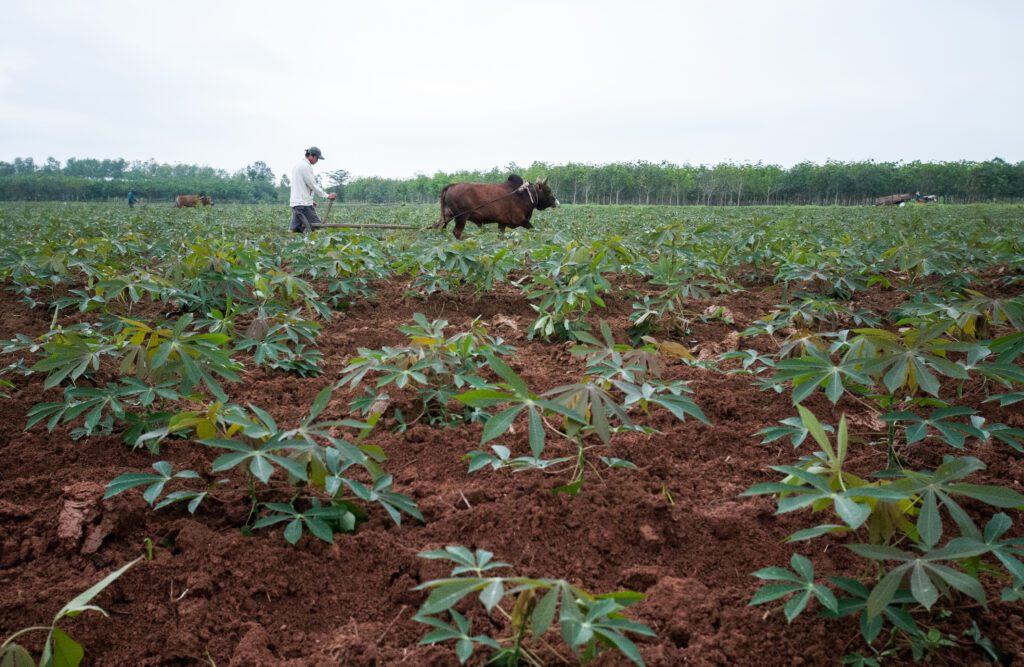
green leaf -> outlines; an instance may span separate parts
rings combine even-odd
[[[333,543],[333,532],[329,524],[319,518],[305,515],[304,520],[311,533],[320,539],[328,543]]]
[[[150,484],[162,478],[160,476],[150,473],[127,473],[117,477],[107,484],[107,490],[104,495],[104,499],[112,497],[121,493],[126,490],[139,486]]]
[[[481,579],[465,579],[439,586],[430,594],[418,613],[425,615],[437,613],[451,608],[461,599],[481,585]]]
[[[105,614],[105,613],[88,603],[99,593],[141,559],[142,556],[131,561],[117,570],[109,574],[100,581],[74,598],[63,607],[54,618],[54,624],[65,616],[72,616],[88,609],[98,610]]]
[[[863,557],[881,561],[888,560],[895,560],[906,561],[912,559],[912,555],[894,547],[882,545],[855,544],[845,546],[859,555]]]
[[[951,586],[970,596],[979,602],[983,607],[987,608],[984,589],[977,579],[966,574],[945,566],[932,563],[930,567],[934,574]]]
[[[480,592],[479,598],[489,613],[501,600],[505,594],[504,588],[500,579],[495,579],[486,587]]]
[[[545,435],[542,421],[537,411],[531,409],[529,412],[528,433],[531,452],[534,457],[539,457],[543,451],[545,440]]]
[[[927,546],[931,547],[935,545],[941,537],[942,533],[942,524],[938,509],[936,494],[930,493],[924,496],[920,509],[920,513],[917,524],[917,528],[921,538]]]
[[[36,662],[28,651],[16,643],[4,644],[3,650],[0,650],[0,667],[36,667]]]
[[[528,387],[522,379],[514,373],[510,367],[505,364],[502,360],[492,354],[488,353],[486,355],[488,363],[493,370],[508,383],[513,390],[521,397],[525,397],[529,395]]]
[[[804,581],[811,582],[814,576],[813,566],[810,561],[810,560],[800,554],[794,553],[791,558],[791,565],[794,571],[800,575]]]
[[[533,612],[531,620],[532,633],[534,637],[539,637],[544,634],[553,622],[559,595],[559,590],[557,586],[552,586],[536,606]]]
[[[750,606],[760,604],[774,600],[797,591],[804,590],[805,586],[802,584],[766,584],[757,591],[748,604]]]
[[[643,667],[644,663],[638,649],[632,641],[617,632],[599,632],[595,633],[601,638],[611,643],[628,658],[638,665]]]
[[[474,648],[473,641],[468,638],[460,638],[456,645],[456,653],[461,665],[465,663],[471,656]]]
[[[59,628],[54,627],[52,631],[53,646],[52,667],[78,667],[84,656],[84,651],[80,644],[71,638]]]
[[[301,538],[303,530],[302,527],[302,520],[298,518],[294,518],[286,527],[283,534],[285,538],[289,543],[294,544]]]
[[[871,512],[870,506],[865,503],[859,503],[852,500],[844,494],[837,494],[834,499],[835,508],[837,513],[851,528],[855,530],[870,516]]]
[[[883,577],[879,583],[873,588],[868,598],[866,612],[870,619],[882,613],[890,603],[895,595],[903,578],[906,568],[902,566],[891,571]]]
[[[912,568],[910,572],[910,580],[911,592],[915,599],[927,609],[936,603],[939,594],[937,589],[932,582],[924,567],[918,566]]]
[[[488,419],[484,427],[482,438],[480,444],[482,445],[492,439],[505,434],[512,423],[524,406],[517,405],[506,409]]]
[[[309,418],[311,420],[320,414],[327,405],[331,397],[333,390],[333,385],[328,385],[320,391],[315,399],[313,404],[310,409]]]
[[[811,590],[805,588],[802,592],[795,596],[784,605],[784,613],[789,623],[804,610],[811,595]]]
[[[794,533],[787,538],[787,541],[795,542],[815,538],[830,533],[850,531],[849,527],[845,525],[831,524],[823,524],[809,529],[805,529]]]
[[[1005,508],[1019,508],[1024,507],[1024,495],[1012,489],[1005,487],[978,485],[967,483],[956,483],[947,488],[952,492],[979,500],[993,506]]]

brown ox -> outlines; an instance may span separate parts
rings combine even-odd
[[[179,209],[183,207],[195,207],[200,203],[204,206],[213,206],[212,198],[204,195],[177,195],[175,201],[175,207]]]
[[[523,227],[532,230],[530,219],[534,210],[559,207],[559,203],[547,184],[547,179],[534,183],[524,181],[520,176],[513,174],[503,183],[455,183],[444,186],[440,196],[441,217],[432,228],[445,228],[448,222],[455,220],[453,235],[460,240],[467,220],[476,223],[481,229],[484,223],[496,223],[502,233],[507,228]]]

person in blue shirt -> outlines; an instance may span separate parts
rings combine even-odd
[[[127,201],[130,209],[134,208],[134,204],[136,200],[136,196],[134,194],[133,190],[130,190],[127,197]]]

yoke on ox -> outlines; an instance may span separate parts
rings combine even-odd
[[[203,195],[178,195],[175,199],[175,207],[179,209],[183,207],[195,207],[200,203],[204,206],[209,206],[213,205],[212,199],[210,197]]]
[[[514,173],[503,183],[455,183],[444,186],[440,196],[440,219],[431,228],[445,228],[449,221],[455,220],[453,232],[456,239],[460,239],[467,221],[475,222],[481,229],[484,223],[496,223],[502,233],[508,228],[522,227],[532,229],[530,221],[533,211],[559,207],[559,203],[547,183],[547,178],[534,184],[526,181]]]

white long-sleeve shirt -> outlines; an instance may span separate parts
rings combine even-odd
[[[293,169],[291,183],[290,206],[311,206],[314,202],[313,192],[319,193],[324,199],[329,195],[316,183],[312,166],[307,159],[303,158]]]

